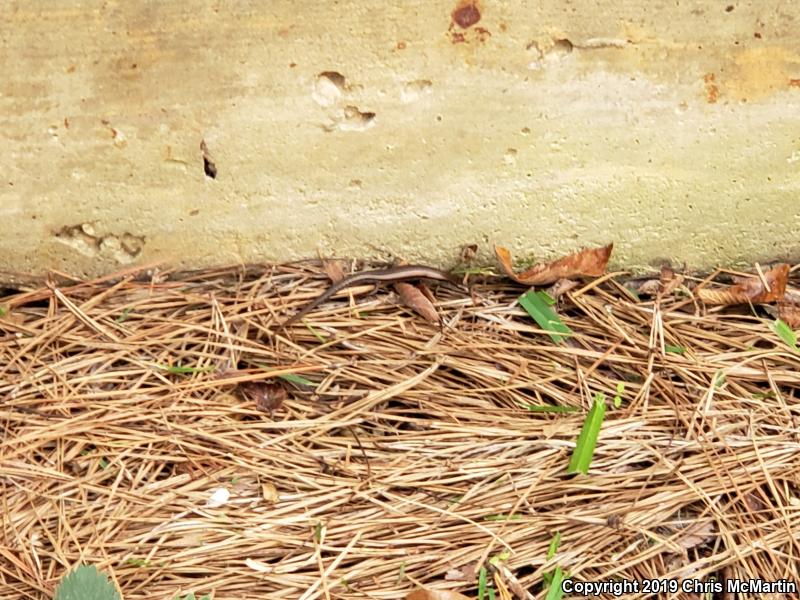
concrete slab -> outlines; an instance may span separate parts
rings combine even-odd
[[[479,243],[483,260],[491,260],[492,243],[507,245],[518,257],[551,258],[583,246],[615,242],[614,264],[640,269],[667,257],[696,269],[800,255],[800,4],[795,2],[603,0],[512,2],[418,0],[401,3],[277,1],[257,3],[187,0],[180,2],[38,2],[7,2],[0,45],[0,143],[0,270],[39,273],[55,269],[88,276],[158,259],[186,267],[336,254],[378,258],[387,250],[412,261],[451,265],[463,243]]]

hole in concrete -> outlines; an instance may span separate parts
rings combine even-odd
[[[217,175],[217,168],[215,164],[211,159],[209,155],[207,146],[204,140],[202,140],[200,146],[202,154],[203,162],[204,174],[208,177],[212,179],[216,179]]]
[[[346,78],[340,73],[333,71],[323,71],[318,76],[318,80],[323,79],[327,80],[337,88],[341,91],[345,89],[346,85]]]
[[[335,71],[325,71],[318,74],[314,87],[313,98],[320,106],[331,106],[338,100],[347,89],[346,80],[342,74]]]
[[[344,108],[344,114],[346,126],[343,128],[359,130],[364,129],[371,124],[376,115],[376,112],[362,112],[355,106],[349,105]]]
[[[574,47],[570,40],[565,38],[566,39],[559,39],[555,40],[552,48],[548,53],[559,55],[564,55],[568,54],[572,52]]]
[[[419,100],[422,95],[425,94],[430,93],[432,85],[432,81],[425,79],[406,82],[403,86],[400,96],[402,102],[409,103]]]

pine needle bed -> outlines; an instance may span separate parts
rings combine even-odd
[[[619,277],[611,275],[566,294],[558,312],[574,333],[567,343],[555,344],[515,302],[524,288],[495,278],[476,285],[471,296],[440,287],[437,294],[442,330],[397,305],[392,289],[352,290],[283,332],[278,324],[329,285],[317,264],[308,263],[269,267],[125,274],[87,282],[65,281],[6,291],[0,329],[0,598],[49,599],[59,579],[76,564],[93,564],[110,575],[127,599],[172,599],[192,592],[217,599],[398,599],[420,586],[475,596],[477,571],[484,565],[511,597],[543,598],[542,578],[558,566],[578,581],[727,578],[800,581],[800,354],[787,346],[753,308],[707,308],[683,295],[656,302],[626,293]],[[610,399],[589,475],[567,475],[566,468],[577,435],[596,392]],[[280,401],[262,411],[246,389],[270,381]],[[527,405],[574,407],[573,413],[533,412]],[[557,553],[546,559],[554,534],[561,534]],[[682,592],[663,597],[702,598]]]

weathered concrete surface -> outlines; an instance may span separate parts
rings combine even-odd
[[[761,2],[602,0],[462,3],[426,0],[397,3],[273,1],[260,3],[187,0],[179,2],[5,1],[0,39],[0,241],[0,269],[40,273],[52,268],[77,274],[106,272],[139,262],[162,260],[183,266],[290,259],[323,254],[378,256],[386,249],[411,260],[450,264],[462,243],[478,242],[487,259],[493,243],[508,245],[519,257],[549,257],[586,245],[616,241],[615,264],[640,267],[666,256],[697,269],[800,254],[800,4],[792,0]]]

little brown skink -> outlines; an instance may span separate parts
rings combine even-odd
[[[392,283],[415,279],[427,279],[450,282],[457,285],[455,279],[449,274],[431,267],[419,265],[403,265],[390,268],[358,272],[350,275],[329,287],[326,291],[304,306],[294,315],[283,323],[282,327],[285,328],[296,322],[324,302],[340,291],[349,287],[360,284],[388,282]]]

